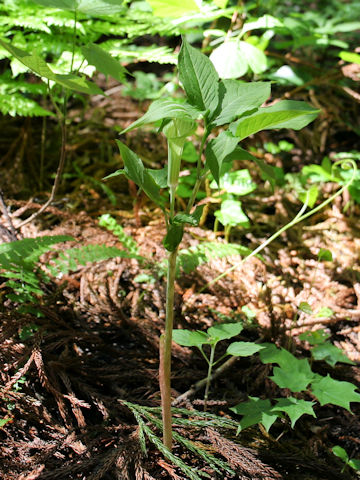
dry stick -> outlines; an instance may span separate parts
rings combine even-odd
[[[60,122],[61,128],[61,141],[60,158],[59,163],[54,182],[51,193],[49,199],[45,203],[40,209],[18,225],[18,229],[31,222],[37,217],[53,202],[61,180],[66,158],[66,141],[67,137],[66,122],[65,116],[64,115]]]
[[[205,378],[192,385],[190,389],[176,398],[172,403],[172,406],[177,406],[182,402],[189,399],[189,398],[206,385],[208,379]],[[233,365],[240,357],[232,356],[212,373],[210,377],[211,382],[218,377],[227,369]]]
[[[12,221],[9,215],[4,199],[4,195],[2,190],[0,187],[0,206],[6,219],[8,223],[11,234],[13,240],[16,240],[17,238],[17,233]]]

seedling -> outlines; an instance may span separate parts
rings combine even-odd
[[[249,356],[264,348],[259,345],[252,342],[233,342],[227,349],[225,354],[215,361],[215,350],[218,343],[223,340],[230,339],[236,336],[242,331],[243,327],[242,323],[230,323],[217,325],[209,328],[206,333],[201,331],[193,331],[182,329],[173,330],[173,340],[180,345],[190,347],[197,347],[208,364],[208,370],[204,398],[204,410],[206,410],[213,367],[229,355],[242,357]],[[209,345],[211,354],[207,355],[204,350],[204,345]]]
[[[350,459],[348,454],[345,449],[337,445],[332,448],[332,452],[343,461],[345,465],[344,466],[342,470],[342,473],[348,465],[350,467],[353,469],[357,472],[359,472],[360,470],[360,459]]]
[[[140,158],[119,140],[118,144],[124,163],[124,169],[117,171],[112,176],[122,174],[134,182],[163,210],[167,231],[163,244],[168,252],[168,264],[166,302],[166,317],[165,332],[160,339],[160,369],[159,373],[164,425],[164,445],[171,450],[172,444],[172,429],[170,384],[171,366],[171,348],[174,313],[174,286],[177,252],[182,239],[185,224],[197,225],[203,208],[194,208],[198,191],[203,180],[210,171],[219,186],[222,173],[223,164],[232,159],[255,159],[252,155],[237,146],[241,140],[261,130],[285,127],[299,129],[311,122],[319,112],[303,102],[281,101],[270,107],[260,107],[270,94],[270,83],[262,82],[246,84],[233,80],[221,81],[211,61],[184,40],[179,55],[178,67],[180,80],[187,96],[187,101],[181,102],[169,99],[160,99],[153,102],[146,114],[126,129],[123,133],[146,124],[160,122],[160,127],[168,141],[168,161],[167,178],[160,171],[156,174],[144,166]],[[175,199],[179,180],[182,152],[187,139],[195,130],[200,121],[204,126],[198,151],[196,171],[196,180],[185,210],[177,213]],[[226,125],[218,136],[208,141],[208,137],[213,130]],[[169,191],[169,205],[161,192],[165,187]]]

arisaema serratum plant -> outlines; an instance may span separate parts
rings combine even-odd
[[[195,205],[197,192],[203,180],[211,172],[218,185],[226,162],[230,162],[234,159],[250,159],[266,170],[266,165],[238,146],[241,140],[259,131],[266,129],[286,128],[299,129],[311,122],[319,112],[305,102],[293,101],[280,101],[269,107],[260,107],[270,97],[270,82],[245,83],[234,80],[220,80],[215,68],[208,58],[184,40],[179,54],[178,65],[180,81],[185,91],[186,100],[159,99],[153,102],[144,116],[136,121],[122,133],[151,123],[160,122],[160,128],[167,138],[168,146],[168,166],[157,171],[145,168],[141,159],[122,142],[117,141],[125,167],[110,176],[122,174],[136,183],[141,190],[163,210],[167,230],[163,243],[168,253],[168,266],[166,296],[166,312],[165,331],[160,340],[160,361],[159,374],[161,395],[163,427],[163,443],[171,451],[172,442],[171,392],[170,388],[171,366],[171,350],[174,313],[174,288],[177,252],[186,224],[197,225],[203,208]],[[176,190],[179,176],[182,150],[186,140],[199,124],[203,125],[197,161],[197,178],[185,212],[176,210]],[[161,189],[169,189],[169,203],[162,194]]]

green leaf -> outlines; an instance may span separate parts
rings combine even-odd
[[[191,13],[200,11],[199,7],[195,0],[145,0],[149,3],[153,10],[153,14],[159,17],[179,17]]]
[[[122,134],[128,132],[145,124],[153,123],[159,120],[168,119],[173,119],[177,118],[182,119],[196,119],[200,112],[187,103],[178,103],[171,99],[161,99],[155,100],[150,106],[147,112],[141,117],[120,133]]]
[[[241,140],[253,134],[262,130],[282,128],[296,129],[297,130],[302,128],[315,119],[319,112],[311,106],[304,102],[288,100],[282,100],[272,106],[260,108],[256,113],[243,117],[230,125],[231,132]]]
[[[318,345],[324,343],[331,336],[322,329],[318,329],[318,330],[310,332],[311,331],[305,332],[299,335],[299,339],[303,341],[307,341],[312,345]]]
[[[303,312],[310,315],[313,313],[311,306],[307,303],[309,302],[301,302],[299,305],[298,309]]]
[[[319,311],[316,313],[315,317],[318,318],[329,318],[333,316],[334,315],[334,311],[331,308],[327,307],[321,307]]]
[[[351,459],[348,463],[349,466],[355,470],[358,471],[360,470],[360,459]]]
[[[220,103],[218,116],[211,122],[215,125],[218,126],[226,124],[231,122],[244,113],[259,107],[270,97],[271,91],[270,82],[261,82],[241,83],[235,80],[222,80],[219,85]]]
[[[231,323],[221,324],[211,327],[207,331],[207,333],[210,338],[210,343],[217,343],[217,342],[225,339],[229,339],[239,334],[243,329],[243,325],[240,321],[236,323]]]
[[[257,186],[255,182],[253,182],[248,169],[241,169],[231,172],[227,172],[221,176],[219,188],[226,191],[226,193],[232,194],[240,196],[246,195],[250,193],[255,190]],[[215,179],[210,185],[211,188],[218,188]]]
[[[314,360],[320,361],[323,360],[331,366],[334,367],[337,362],[346,363],[346,364],[355,365],[355,363],[348,358],[343,351],[334,345],[328,342],[325,342],[315,347],[311,350],[311,354]]]
[[[332,449],[333,453],[342,460],[343,460],[344,463],[348,464],[349,460],[349,457],[346,451],[346,450],[339,446],[334,446]]]
[[[234,407],[230,408],[235,414],[243,415],[243,417],[239,424],[242,430],[255,424],[261,423],[265,428],[268,432],[270,428],[277,419],[279,415],[273,412],[271,403],[269,399],[263,400],[257,397],[249,397],[249,401],[245,402],[239,404]]]
[[[249,228],[250,224],[249,220],[245,213],[243,212],[240,201],[236,200],[226,199],[221,204],[221,209],[215,212],[215,216],[218,218],[222,225],[227,226],[227,225],[234,226],[241,226],[245,228]]]
[[[233,356],[239,356],[243,357],[246,356],[250,356],[258,352],[264,348],[264,347],[253,342],[233,342],[227,349],[226,353]]]
[[[148,172],[154,180],[157,185],[161,188],[167,188],[167,183],[168,169],[166,165],[164,168],[160,169],[147,169]]]
[[[174,218],[173,219],[173,223],[178,225],[185,224],[189,224],[195,226],[199,225],[198,224],[198,221],[193,215],[184,213],[185,212],[181,212],[177,214],[176,214]]]
[[[173,329],[173,340],[178,344],[182,346],[192,347],[194,346],[200,348],[203,344],[208,343],[208,337],[206,333],[199,331],[193,331],[182,329]]]
[[[0,428],[4,426],[8,423],[12,421],[12,419],[10,418],[1,418],[0,421]]]
[[[343,51],[341,53],[340,51],[339,57],[343,60],[347,62],[353,63],[360,64],[360,56],[358,53]]]
[[[206,162],[207,167],[209,168],[215,180],[219,186],[221,168],[224,160],[234,151],[239,141],[238,137],[234,137],[230,132],[226,131],[222,131],[216,138],[211,140],[207,145],[205,152]]]
[[[321,248],[318,254],[318,260],[321,261],[333,261],[333,257],[331,252],[330,250]]]
[[[244,58],[248,65],[251,70],[256,74],[264,72],[267,68],[267,59],[265,54],[258,48],[247,42],[241,41],[240,40],[239,45],[240,55]]]
[[[356,387],[351,383],[343,381],[339,381],[332,379],[328,374],[326,377],[318,378],[312,382],[311,387],[312,392],[322,406],[326,404],[331,404],[340,406],[351,412],[350,407],[350,402],[360,402],[360,394],[355,392]]]
[[[183,225],[173,224],[171,225],[170,225],[167,233],[163,241],[163,244],[166,249],[167,250],[171,252],[175,251],[178,246],[181,242],[183,235]]]
[[[248,64],[245,58],[243,58],[240,54],[237,41],[231,40],[223,43],[218,47],[214,49],[209,58],[213,63],[218,74],[223,79],[233,79],[241,77],[247,73],[248,69]]]
[[[290,417],[291,423],[291,427],[294,428],[296,422],[302,415],[307,414],[311,415],[316,418],[316,415],[313,409],[314,402],[305,401],[305,400],[292,397],[284,398],[277,399],[277,403],[272,409],[273,413],[284,412]]]
[[[145,169],[141,160],[137,155],[124,144],[117,139],[117,143],[124,163],[124,173],[127,178],[135,182],[139,187],[143,189],[146,195],[154,202],[161,206],[163,205],[164,201],[159,192],[160,188],[155,182],[152,176],[147,169]],[[118,173],[122,173],[120,170],[111,175],[114,176]],[[109,176],[105,178],[111,177]]]
[[[86,14],[95,16],[108,15],[113,15],[120,12],[124,10],[123,1],[121,0],[34,0],[35,2],[44,6],[62,9],[63,10],[68,10],[81,12]]]
[[[52,71],[44,60],[35,53],[31,54],[8,43],[3,41],[0,38],[0,45],[18,60],[35,73],[41,77],[44,77],[59,84],[65,88],[79,92],[89,94],[103,94],[102,90],[95,84],[84,79],[84,78],[71,74],[57,74]]]
[[[317,200],[319,194],[319,190],[317,186],[316,185],[312,185],[308,190],[301,192],[297,193],[299,198],[303,203],[307,202],[307,206],[311,208],[313,208]]]
[[[246,74],[249,68],[255,73],[262,73],[267,67],[267,59],[264,53],[258,48],[247,42],[230,39],[231,40],[225,42],[215,49],[210,56],[210,59],[213,63],[220,77],[224,79],[233,79],[238,78]]]
[[[100,46],[93,44],[89,44],[81,48],[82,52],[88,63],[95,66],[98,71],[106,75],[110,75],[121,83],[125,83],[126,79],[124,74],[128,73],[126,69],[121,65],[119,61],[112,57],[107,51],[103,50]]]
[[[311,370],[309,363],[307,359],[297,359],[296,357],[292,356],[293,357],[292,361],[285,365],[284,364],[279,367],[274,367],[273,372],[273,376],[269,377],[281,388],[287,388],[294,392],[304,391],[314,378],[314,374]]]
[[[214,67],[209,58],[193,47],[184,39],[183,40],[178,61],[179,77],[190,103],[202,111],[209,111],[210,117],[215,111],[219,102],[219,78]]]
[[[260,358],[263,364],[276,363],[280,365],[280,366],[285,365],[285,366],[289,363],[293,362],[294,357],[291,353],[284,349],[280,349],[276,347],[273,343],[263,343],[262,346],[265,347],[260,353]]]

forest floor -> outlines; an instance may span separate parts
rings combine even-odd
[[[149,441],[147,456],[140,449],[138,424],[131,411],[123,402],[158,408],[160,401],[158,382],[158,339],[164,328],[165,282],[161,276],[152,283],[140,283],[137,279],[144,267],[133,259],[114,259],[84,267],[46,286],[46,292],[38,308],[43,315],[39,317],[19,313],[5,297],[6,287],[1,283],[0,294],[5,300],[0,312],[0,348],[2,389],[0,417],[12,419],[0,428],[0,478],[5,480],[66,479],[182,480],[188,478]],[[265,261],[254,257],[199,293],[214,278],[239,262],[239,257],[216,259],[177,279],[175,327],[203,330],[225,318],[245,321],[245,328],[237,339],[274,342],[289,349],[299,357],[309,357],[309,345],[298,338],[301,332],[323,328],[331,335],[331,341],[348,355],[355,365],[338,364],[332,368],[324,362],[314,362],[315,372],[360,386],[360,272],[359,261],[360,243],[359,206],[354,205],[344,213],[345,197],[339,197],[331,206],[283,234],[262,253]],[[328,480],[356,478],[351,470],[342,471],[342,464],[330,450],[335,445],[341,445],[353,457],[360,457],[360,404],[354,403],[351,412],[333,405],[315,406],[316,418],[304,415],[292,430],[287,419],[278,420],[268,433],[259,426],[250,427],[236,435],[236,431],[217,430],[211,425],[177,426],[176,431],[226,462],[235,471],[235,475],[217,473],[204,462],[175,441],[174,453],[187,464],[208,474],[211,479],[254,479]],[[116,208],[88,178],[70,178],[63,197],[43,215],[20,230],[24,237],[64,234],[74,237],[73,245],[99,244],[122,247],[116,236],[98,226],[98,216],[109,212],[136,241],[142,254],[154,267],[166,256],[162,243],[164,225],[160,213],[141,197],[136,200],[135,216],[133,210],[134,199],[124,178],[113,184],[120,192]],[[108,99],[93,105],[90,115],[83,119],[75,109],[70,112],[74,122],[68,148],[70,162],[78,158],[88,176],[100,178],[118,167],[118,157],[107,149],[116,135],[106,133],[114,123],[126,124],[140,116],[136,103],[119,99],[110,110]],[[228,409],[248,397],[274,398],[287,394],[269,379],[270,369],[255,356],[238,359],[212,383],[208,411],[223,417],[236,418]],[[20,128],[15,121],[5,126],[13,132],[6,140],[11,145],[18,142],[12,156],[4,156],[0,167],[7,201],[15,227],[20,220],[40,206],[41,200],[34,198],[29,202],[20,198],[20,191],[32,190],[30,166],[19,170],[31,157],[30,128],[34,129],[33,146],[40,135],[40,122]],[[295,216],[299,205],[294,203],[290,193],[266,189],[260,181],[257,191],[242,200],[252,225],[248,232],[234,229],[231,241],[254,248]],[[172,393],[174,400],[206,376],[207,365],[198,350],[173,345]],[[137,132],[130,137],[131,147],[148,158],[165,158],[165,145],[152,133]],[[210,211],[208,223],[202,228],[190,227],[184,237],[183,248],[214,239]],[[188,395],[178,407],[203,409],[203,390]],[[301,302],[309,302],[314,312],[325,306],[334,312],[328,319],[297,311]],[[334,261],[320,262],[317,256],[320,248],[330,249]],[[255,320],[246,322],[242,309],[245,304],[256,314]]]

